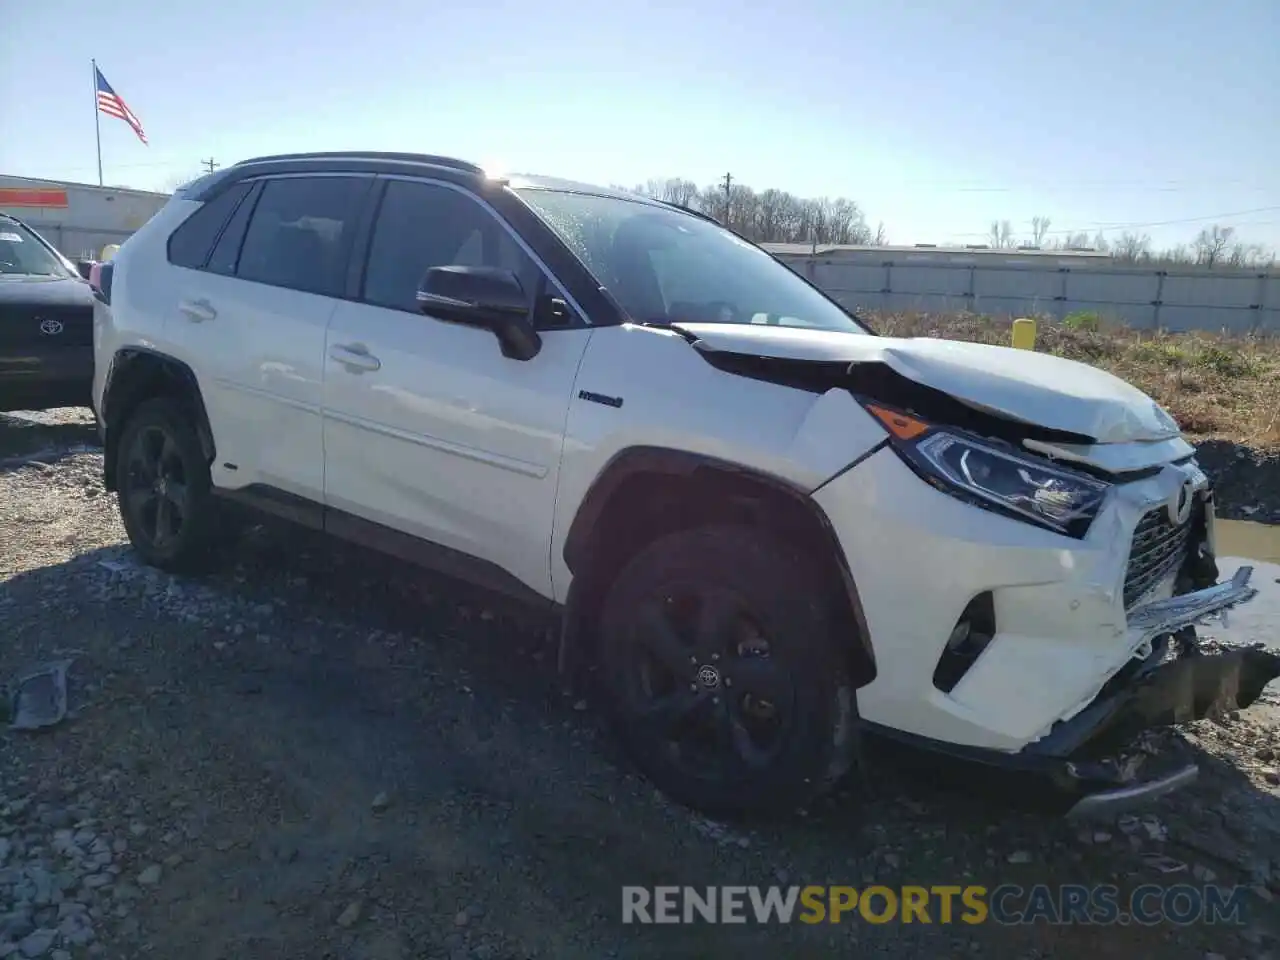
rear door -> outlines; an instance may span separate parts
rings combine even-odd
[[[185,270],[164,332],[174,352],[196,369],[218,450],[212,475],[219,486],[233,488],[261,485],[318,502],[323,500],[322,382],[325,370],[325,331],[345,282],[351,242],[372,177],[326,174],[267,178],[247,187],[200,267]]]

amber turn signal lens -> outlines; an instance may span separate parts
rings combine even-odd
[[[884,408],[874,404],[866,404],[866,409],[874,416],[896,437],[901,440],[909,440],[915,438],[929,429],[929,425],[922,421],[898,412]]]

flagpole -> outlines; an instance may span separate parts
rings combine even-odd
[[[97,163],[99,186],[103,186],[102,160],[101,151],[100,124],[100,111],[98,107],[98,99],[97,95],[98,85],[97,81],[98,73],[96,65],[96,60],[91,59],[91,64],[94,72],[93,81],[94,97],[95,131],[97,147]]]

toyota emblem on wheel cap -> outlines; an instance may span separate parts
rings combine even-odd
[[[63,323],[55,319],[45,318],[40,321],[40,330],[42,334],[49,335],[55,335],[59,334],[63,331],[64,327]]]
[[[699,684],[704,688],[709,690],[717,688],[720,684],[721,680],[720,673],[715,667],[708,664],[700,667],[697,673],[697,679]]]

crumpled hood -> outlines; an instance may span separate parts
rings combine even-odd
[[[906,378],[944,392],[967,405],[1017,421],[1082,435],[1103,443],[1163,440],[1181,435],[1175,420],[1146,394],[1117,377],[1089,365],[1038,352],[933,338],[891,338],[840,332],[749,324],[677,323],[672,328],[695,339],[701,349],[752,356],[827,362],[882,363]]]

